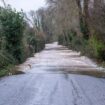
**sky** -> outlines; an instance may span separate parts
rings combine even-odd
[[[42,7],[45,7],[45,3],[46,5],[45,0],[5,0],[7,4],[10,4],[13,8],[17,8],[15,9],[19,11],[22,9],[26,12],[30,11],[31,10],[36,10]],[[2,5],[1,1],[0,4],[1,5]]]

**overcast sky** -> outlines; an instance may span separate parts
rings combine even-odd
[[[7,3],[11,5],[11,6],[15,8],[19,11],[22,9],[27,12],[31,10],[36,10],[41,7],[45,6],[46,3],[44,2],[47,0],[5,0],[6,2]],[[0,4],[1,5],[2,5],[1,1]]]

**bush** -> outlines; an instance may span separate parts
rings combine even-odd
[[[4,52],[6,51],[1,50],[0,53],[0,62],[1,60],[0,64],[0,68],[2,68],[10,64],[14,64],[13,65],[15,64],[15,60],[12,55],[9,55],[11,54]]]
[[[81,51],[81,53],[84,53],[85,51],[85,49],[87,45],[87,40],[84,39],[84,38],[77,36],[75,37],[73,37],[71,44],[72,49],[76,50],[77,51]]]
[[[89,50],[88,45],[88,40],[83,37],[78,36],[76,32],[72,30],[70,32],[69,30],[67,37],[68,39],[66,41],[66,46],[71,49],[78,51],[81,51],[82,54],[87,54],[88,56],[87,52],[89,51],[88,48]],[[62,36],[60,35],[58,39],[60,40],[58,40],[59,44],[63,45],[65,45],[61,43],[63,42],[64,44],[63,40],[64,42],[64,36]]]
[[[9,6],[5,8],[1,7],[0,8],[0,62],[0,76],[5,75],[13,68],[8,65],[13,65],[14,68],[14,65],[21,63],[28,57],[31,56],[33,56],[34,53],[42,50],[45,46],[45,42],[43,37],[34,34],[36,33],[34,29],[28,25],[28,24],[24,19],[23,13],[22,12],[18,12],[15,10],[14,10]]]
[[[12,8],[8,6],[5,10],[5,8],[0,8],[0,21],[2,29],[2,35],[5,39],[6,43],[5,48],[6,52],[11,54],[14,58],[15,60],[16,58],[17,63],[21,63],[23,61],[24,57],[23,55],[24,55],[23,49],[23,45],[22,41],[23,37],[24,25],[25,27],[23,16],[21,12],[16,12],[15,10],[11,9]]]
[[[105,45],[102,41],[98,39],[94,36],[90,38],[89,42],[89,46],[91,49],[92,54],[91,52],[92,55],[94,55],[92,56],[102,60],[105,60]]]
[[[70,46],[73,39],[73,37],[77,36],[76,35],[76,32],[72,30],[70,31],[69,31],[65,34],[67,35],[59,35],[58,38],[58,43],[62,45],[68,46],[69,47]]]
[[[58,35],[58,43],[59,45],[63,45],[64,39],[63,35]]]
[[[36,52],[38,52],[45,48],[45,41],[41,38],[36,38],[35,51]]]
[[[89,32],[88,27],[85,21],[83,21],[82,17],[80,20],[80,29],[83,34],[83,38],[87,40],[89,39]]]
[[[39,36],[35,34],[35,30],[33,28],[29,28],[28,26],[28,30],[27,28],[25,34],[27,35],[25,35],[27,46],[28,44],[28,48],[26,49],[29,49],[29,52],[31,56],[36,52],[38,52],[44,49],[45,45],[45,41],[43,37],[41,36]]]

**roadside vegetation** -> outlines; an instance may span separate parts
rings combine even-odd
[[[44,15],[45,13],[46,15],[44,19],[46,21],[47,25],[45,30],[46,34],[50,35],[51,39],[53,35],[53,39],[57,39],[59,43],[60,44],[64,45],[71,49],[78,51],[81,51],[81,54],[86,55],[98,61],[99,62],[105,62],[105,17],[105,4],[104,0],[47,0],[48,8],[44,10],[43,8]]]
[[[35,55],[33,54],[40,51],[45,48],[45,43],[54,42],[52,41],[57,41],[62,45],[66,46],[71,49],[82,52],[80,53],[87,56],[88,56],[100,62],[104,65],[105,59],[105,8],[105,4],[104,0],[46,0],[47,4],[47,8],[40,8],[40,9],[36,11],[32,10],[28,14],[23,12],[25,11],[18,12],[10,6],[5,3],[4,0],[0,0],[4,3],[4,7],[0,7],[0,75],[3,75],[8,74],[9,70],[6,68],[11,68],[11,65],[15,65],[19,64],[23,62],[29,57]]]
[[[26,14],[23,11],[19,12],[18,12],[14,9],[12,9],[10,5],[6,5],[5,3],[5,7],[0,7],[0,77],[6,75],[16,74],[14,73],[16,70],[15,64],[16,65],[17,65],[25,61],[28,57],[33,56],[34,56],[34,53],[41,51],[45,46],[45,40],[43,31],[41,27],[41,23],[39,22],[38,13],[37,15],[35,11],[33,14],[34,16],[38,16],[31,19],[26,18]],[[30,19],[33,23],[32,25],[29,21]]]

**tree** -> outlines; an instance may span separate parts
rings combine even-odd
[[[6,43],[5,50],[13,56],[17,61],[18,62],[22,62],[23,58],[22,49],[23,51],[23,46],[22,42],[24,29],[25,24],[24,23],[24,18],[21,12],[16,12],[14,9],[13,11],[9,5],[7,8],[2,8],[1,6],[0,11],[0,20],[3,33],[2,34],[4,37],[6,41]]]

